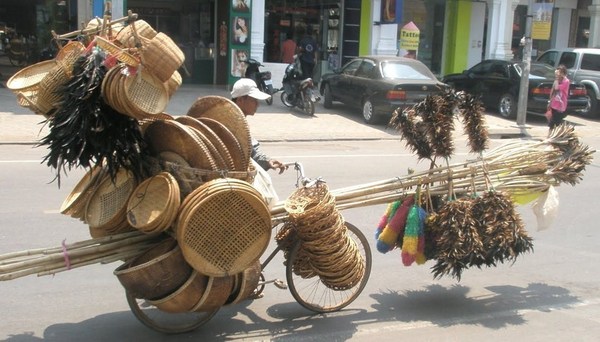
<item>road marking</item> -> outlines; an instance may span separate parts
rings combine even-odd
[[[41,160],[0,160],[0,163],[40,163],[43,161]]]
[[[331,155],[316,155],[312,154],[310,155],[282,156],[278,156],[278,158],[283,159],[287,159],[310,158],[335,158],[333,157],[342,158],[354,158],[375,157],[373,158],[380,157],[413,157],[416,155],[413,153],[405,153],[401,154],[353,154],[343,155],[339,154]],[[471,153],[461,152],[463,153],[454,153],[455,156],[466,155],[474,155]]]

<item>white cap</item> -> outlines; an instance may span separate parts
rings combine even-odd
[[[234,83],[231,93],[231,98],[236,98],[244,96],[249,96],[254,98],[258,100],[264,100],[268,99],[272,96],[259,90],[254,80],[247,78],[242,78]]]

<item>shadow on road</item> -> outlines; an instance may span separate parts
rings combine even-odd
[[[193,332],[177,335],[165,335],[149,329],[136,320],[131,312],[117,312],[100,315],[82,322],[54,324],[45,329],[43,338],[38,338],[27,332],[10,336],[6,342],[60,341],[84,340],[91,341],[127,340],[164,341],[170,338],[200,340],[225,340],[242,339],[279,341],[291,339],[313,340],[342,341],[351,339],[361,325],[371,322],[410,323],[428,322],[437,327],[449,327],[459,325],[474,325],[496,330],[527,323],[521,311],[548,312],[555,309],[569,308],[580,301],[565,288],[541,283],[533,283],[525,287],[508,285],[487,287],[490,296],[468,297],[469,287],[458,285],[451,286],[431,285],[424,290],[400,292],[392,291],[370,295],[377,302],[372,305],[373,311],[362,309],[349,309],[327,314],[315,314],[292,302],[272,305],[267,309],[268,319],[260,312],[256,312],[249,307],[251,300],[222,308],[213,319]]]

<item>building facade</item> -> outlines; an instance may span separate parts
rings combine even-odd
[[[21,32],[30,32],[41,38],[49,38],[49,29],[59,32],[76,29],[94,17],[103,15],[105,6],[109,3],[113,19],[124,16],[129,8],[157,30],[166,33],[177,42],[186,55],[184,83],[229,84],[242,74],[236,62],[238,56],[249,56],[263,62],[273,73],[276,86],[286,65],[281,59],[281,46],[288,35],[297,41],[303,31],[310,28],[320,47],[315,78],[342,65],[353,57],[369,54],[382,55],[398,55],[413,54],[438,75],[461,71],[486,58],[517,59],[521,56],[521,39],[525,33],[528,4],[538,9],[544,3],[551,3],[547,37],[533,39],[533,57],[549,48],[572,46],[600,47],[600,0],[310,0],[31,0],[1,0],[0,5],[0,26],[16,26]],[[239,22],[245,23],[247,32],[243,34],[243,42],[234,33],[238,31]]]

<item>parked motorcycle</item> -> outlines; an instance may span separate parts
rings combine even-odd
[[[311,116],[314,115],[315,109],[315,103],[321,99],[316,93],[316,92],[312,78],[303,78],[302,73],[298,59],[295,57],[294,63],[287,65],[282,82],[282,89],[281,100],[285,106],[292,108],[292,107],[296,107],[304,111],[307,115]]]
[[[274,94],[278,91],[273,88],[271,76],[271,72],[267,71],[261,72],[259,68],[264,66],[258,61],[251,58],[245,61],[247,65],[245,72],[244,77],[253,79],[256,82],[258,89],[270,95]],[[270,105],[274,102],[272,97],[266,100],[267,104]]]

